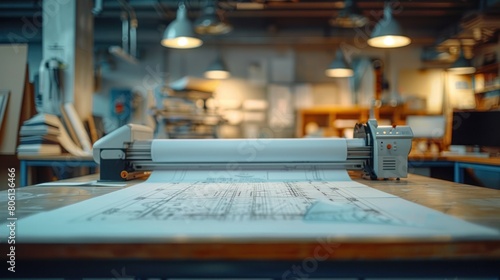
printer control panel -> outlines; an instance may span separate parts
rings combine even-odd
[[[374,155],[373,170],[378,178],[394,178],[407,177],[408,161],[408,155],[411,149],[413,134],[411,128],[408,126],[379,126],[371,125],[371,130],[373,138],[373,151]]]
[[[398,153],[399,150],[403,150],[404,153],[408,147],[411,148],[411,140],[407,141],[408,137],[412,138],[412,132],[409,126],[397,126],[381,126],[377,127],[375,134],[377,141],[377,147],[380,153],[394,154]]]

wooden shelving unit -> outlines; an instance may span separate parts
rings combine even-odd
[[[207,139],[219,137],[219,126],[225,122],[222,116],[218,114],[214,108],[207,108],[207,100],[213,97],[213,93],[194,90],[184,90],[180,91],[170,90],[167,95],[165,93],[162,99],[162,108],[154,109],[150,109],[158,123],[159,129],[157,136],[159,138],[184,139]],[[198,104],[201,100],[202,104]]]
[[[327,137],[332,136],[343,136],[343,130],[347,127],[338,125],[338,120],[344,121],[348,123],[351,121],[364,122],[368,120],[369,116],[369,108],[365,107],[347,107],[321,106],[323,107],[318,107],[303,109],[298,112],[297,128],[296,135],[298,137],[302,137],[306,135],[306,127],[314,123],[321,129],[323,129],[323,136]]]
[[[476,74],[491,73],[496,71],[498,74],[499,68],[500,63],[493,63],[491,64],[487,64],[489,65],[482,66],[476,69]]]
[[[474,76],[474,90],[476,102],[476,108],[479,110],[486,110],[498,108],[500,105],[500,86],[499,82],[500,76],[500,63],[496,63],[488,65],[477,68],[476,72]]]
[[[400,105],[395,107],[387,106],[383,106],[375,110],[375,118],[381,122],[388,121],[390,122],[390,124],[402,125],[406,124],[406,117],[410,115],[427,115],[427,111],[423,110],[413,110],[408,108],[404,105]]]
[[[299,110],[297,117],[297,124],[296,137],[303,137],[307,135],[307,127],[311,125],[323,130],[322,136],[327,137],[334,136],[343,137],[345,129],[353,129],[356,122],[366,122],[370,116],[370,109],[366,107],[355,106],[351,107],[322,106]],[[426,111],[409,110],[404,106],[389,107],[388,105],[375,109],[374,114],[376,119],[382,123],[387,122],[390,124],[402,125],[406,123],[406,116],[411,115],[425,115]]]

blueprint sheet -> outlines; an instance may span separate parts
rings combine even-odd
[[[317,170],[313,167],[303,170],[267,170],[211,172],[182,170],[156,171],[146,182],[72,205],[19,220],[18,236],[19,242],[140,242],[200,240],[222,240],[245,241],[257,239],[282,240],[308,239],[315,240],[320,237],[369,239],[376,238],[480,238],[498,236],[498,231],[466,222],[352,181],[345,170]]]

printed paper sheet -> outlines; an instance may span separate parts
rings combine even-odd
[[[345,170],[317,170],[313,166],[309,169],[273,171],[256,170],[250,171],[226,171],[222,173],[183,170],[155,171],[148,181],[128,188],[52,211],[35,215],[19,221],[18,232],[18,242],[153,242],[197,240],[228,240],[243,241],[257,239],[268,240],[314,240],[321,237],[370,239],[375,238],[480,238],[498,236],[498,231],[460,220],[350,180]]]

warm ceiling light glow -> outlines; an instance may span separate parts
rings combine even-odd
[[[325,75],[329,77],[336,77],[340,78],[345,77],[352,77],[354,73],[352,69],[326,69],[325,71]]]
[[[179,6],[176,19],[172,22],[169,25],[165,30],[161,44],[166,47],[175,48],[185,49],[198,47],[203,44],[202,40],[196,38],[194,34],[192,25],[187,16],[187,12],[184,4],[181,3]]]
[[[180,37],[176,39],[178,40],[177,41],[178,45],[183,47],[187,45],[188,45],[189,41],[187,40],[190,40],[186,37]]]
[[[211,79],[226,79],[230,77],[230,72],[226,69],[228,69],[221,56],[219,54],[216,59],[211,63],[207,69],[204,74],[205,77]]]
[[[166,47],[182,49],[186,49],[198,47],[202,45],[202,41],[200,39],[187,37],[177,37],[179,38],[167,39],[163,39],[161,42],[162,45]]]
[[[330,63],[329,67],[325,70],[325,75],[329,77],[335,77],[339,78],[350,77],[354,75],[353,71],[350,67],[345,60],[343,53],[340,49],[338,49],[335,56],[334,60]]]
[[[394,48],[406,46],[411,43],[411,39],[403,35],[401,28],[397,22],[392,16],[392,11],[389,4],[386,4],[384,11],[384,18],[377,23],[371,35],[371,37],[368,41],[368,44],[373,47],[384,48]]]
[[[469,59],[465,58],[464,51],[463,53],[463,48],[461,48],[459,56],[457,60],[447,69],[449,73],[458,74],[463,74],[463,75],[476,73],[475,72],[476,70]]]
[[[408,37],[404,36],[398,36],[390,35],[388,36],[383,36],[369,39],[368,42],[369,45],[374,47],[385,48],[391,48],[402,47],[410,44],[412,42],[411,41]]]
[[[388,46],[391,46],[395,44],[395,41],[394,36],[387,36],[383,39],[383,43]]]
[[[230,77],[230,73],[226,71],[222,70],[214,70],[210,71],[206,71],[204,74],[205,77],[209,79],[226,79]]]
[[[456,67],[454,68],[449,68],[448,71],[449,72],[453,74],[457,74],[462,75],[471,74],[475,73],[476,70],[475,67]]]

